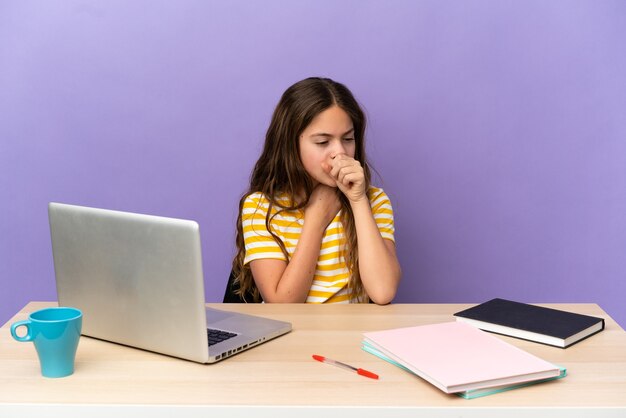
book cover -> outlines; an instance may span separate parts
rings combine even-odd
[[[461,322],[449,322],[444,323],[364,333],[365,342],[383,354],[447,393],[453,393],[488,388],[497,386],[517,384],[560,376],[560,371],[558,367],[518,348],[472,326]]]
[[[565,348],[604,329],[604,319],[565,311],[496,298],[471,308],[455,313],[457,321],[463,321],[484,330],[559,347]]]
[[[567,375],[567,370],[563,367],[559,367],[560,372],[559,376],[522,383],[509,385],[504,385],[486,388],[465,391],[455,393],[453,394],[464,398],[465,399],[473,399],[524,387],[553,380],[562,378]],[[414,375],[418,376],[407,368],[386,356],[368,343],[363,340],[362,347],[363,350],[380,358]]]

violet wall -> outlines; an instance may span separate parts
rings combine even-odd
[[[626,102],[626,2],[622,1],[251,1],[0,0],[0,324],[30,300],[56,299],[46,206],[53,201],[193,219],[201,224],[207,301],[221,301],[232,255],[237,202],[260,150],[270,115],[285,87],[312,74],[331,77],[348,85],[366,109],[369,119],[367,151],[396,210],[397,245],[404,276],[396,302],[481,302],[496,296],[530,302],[595,302],[626,327]]]

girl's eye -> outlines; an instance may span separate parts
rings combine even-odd
[[[356,139],[354,138],[351,137],[347,138],[343,138],[344,141],[353,141]]]
[[[316,142],[317,145],[323,146],[328,144],[328,141],[323,141],[319,142]]]

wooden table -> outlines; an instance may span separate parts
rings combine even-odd
[[[406,416],[523,417],[561,416],[574,417],[605,416],[626,417],[626,332],[596,304],[559,304],[543,305],[606,318],[606,330],[565,350],[501,336],[505,340],[544,359],[567,368],[568,376],[563,379],[472,400],[445,394],[426,382],[361,350],[362,332],[454,320],[453,313],[471,306],[467,304],[323,305],[287,304],[211,304],[207,306],[259,315],[292,322],[293,332],[214,365],[203,365],[85,337],[81,338],[77,354],[75,374],[67,378],[51,379],[41,377],[37,357],[32,344],[13,341],[9,331],[10,323],[27,318],[29,312],[57,304],[49,302],[31,302],[0,329],[0,417],[37,416],[90,417],[133,416],[144,413],[157,417],[212,416],[294,417],[347,416],[371,417]],[[320,354],[374,371],[382,377],[378,382],[311,359],[311,354]]]

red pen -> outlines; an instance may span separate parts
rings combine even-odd
[[[375,379],[379,379],[378,375],[374,373],[361,368],[357,368],[341,362],[334,360],[328,358],[323,356],[317,355],[312,355],[313,359],[325,363],[337,366],[338,367],[343,368],[347,370],[354,371],[358,374],[370,378]]]

